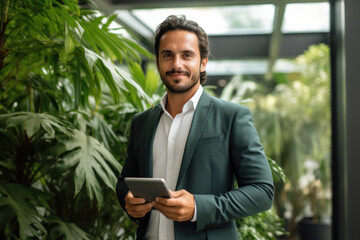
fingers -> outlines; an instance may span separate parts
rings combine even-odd
[[[150,203],[146,203],[145,199],[141,198],[134,197],[129,190],[129,192],[125,198],[125,207],[129,215],[135,218],[139,218],[145,216],[147,212],[151,211],[153,207],[154,207],[164,215],[168,218],[172,220],[181,222],[191,220],[194,214],[195,204],[194,196],[190,193],[185,190],[180,190],[175,192],[171,192],[172,198],[156,198],[156,201]]]
[[[137,198],[133,196],[133,194],[129,191],[126,197],[125,196],[125,201],[130,204],[144,204],[146,202],[144,198]]]
[[[135,218],[139,218],[143,217],[151,210],[153,206],[152,203],[145,203],[147,204],[137,205],[133,206],[126,204],[126,209],[129,215]]]
[[[193,202],[194,204],[194,199],[193,195],[185,190],[181,190],[177,191],[172,191],[171,194],[172,198],[161,198],[159,197],[155,199],[155,202],[164,205],[171,207],[171,206],[178,207],[185,207],[190,204],[191,206]]]
[[[172,198],[156,198],[156,201],[154,203],[154,207],[168,218],[175,221],[185,221],[190,220],[193,218],[195,206],[195,201],[193,195],[188,192],[185,190],[179,190],[181,191],[172,192]]]
[[[153,205],[153,203],[146,203],[145,199],[141,198],[137,198],[132,195],[130,190],[125,198],[126,205],[125,203],[125,206],[126,210],[129,215],[135,218],[139,218],[145,216],[147,212],[148,212],[152,209]]]

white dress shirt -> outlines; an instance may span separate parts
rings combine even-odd
[[[183,106],[182,111],[173,118],[166,110],[167,94],[162,99],[161,104],[163,111],[156,132],[153,145],[153,177],[165,179],[169,188],[174,191],[175,191],[176,186],[184,151],[190,128],[195,110],[203,91],[201,84],[199,88],[192,98]],[[147,233],[145,239],[156,240],[175,240],[173,221],[168,219],[157,210],[152,210],[151,216]],[[196,205],[195,208],[195,213],[192,221],[196,221]]]

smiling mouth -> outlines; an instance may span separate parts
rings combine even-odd
[[[177,76],[181,77],[179,76],[185,76],[190,77],[190,73],[188,71],[184,71],[178,70],[179,71],[171,70],[173,71],[169,71],[165,73],[166,76],[179,77]]]

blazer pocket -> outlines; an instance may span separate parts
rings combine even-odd
[[[198,145],[207,144],[221,142],[223,141],[223,136],[222,134],[220,135],[211,137],[201,138],[199,139],[198,144]]]

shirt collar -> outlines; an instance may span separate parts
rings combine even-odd
[[[202,85],[199,85],[199,87],[195,94],[193,96],[188,102],[184,104],[183,109],[182,107],[183,112],[185,112],[190,109],[192,108],[195,111],[196,108],[200,98],[203,92],[203,88]],[[160,104],[164,112],[166,112],[165,105],[166,107],[167,99],[167,92],[163,97],[161,101],[160,100]]]

